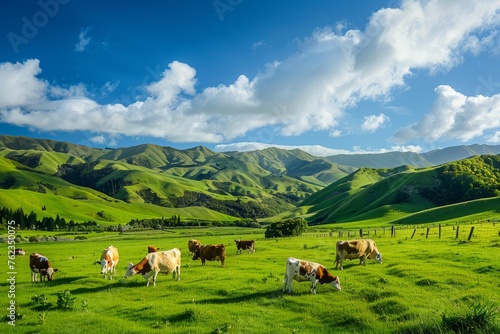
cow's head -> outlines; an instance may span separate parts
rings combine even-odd
[[[378,263],[382,263],[382,254],[378,253],[380,254],[377,254],[375,259]]]
[[[53,277],[53,274],[58,271],[58,269],[50,268],[50,267],[47,269],[42,269],[40,272],[40,274],[47,277],[48,281],[52,281]]]
[[[236,245],[237,244],[241,241],[237,239],[235,241]]]
[[[329,284],[331,285],[338,290],[341,290],[340,281],[339,277],[337,276],[333,276],[333,281]]]
[[[192,260],[198,260],[200,257],[201,248],[198,248],[194,253]]]
[[[106,273],[110,268],[111,270],[110,265],[106,259],[104,259],[100,262],[101,266],[101,274],[106,274]]]
[[[137,274],[137,271],[135,271],[134,266],[135,265],[131,262],[130,262],[127,268],[126,272],[124,276],[124,278],[127,278],[136,274]]]

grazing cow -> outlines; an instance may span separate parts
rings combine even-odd
[[[26,255],[26,251],[24,249],[16,248],[14,252],[15,255]]]
[[[36,277],[39,272],[40,276],[40,282],[43,282],[44,276],[49,280],[47,281],[52,281],[54,273],[58,271],[58,269],[51,268],[48,258],[40,254],[36,253],[32,253],[30,256],[30,261],[29,265],[31,270],[31,282],[35,282],[37,277]]]
[[[221,267],[225,267],[225,262],[226,252],[225,245],[221,244],[212,244],[208,245],[202,245],[195,253],[192,259],[196,260],[200,258],[203,266],[204,266],[206,260],[211,261],[217,260],[221,262]]]
[[[151,253],[158,252],[160,248],[152,245],[151,245],[149,246],[148,247],[148,254]]]
[[[153,276],[153,286],[156,286],[156,281],[158,273],[163,273],[167,274],[172,273],[173,279],[177,276],[177,280],[180,280],[181,252],[178,248],[175,248],[170,250],[158,252],[150,253],[138,263],[135,265],[132,263],[129,264],[126,272],[124,278],[130,277],[139,273],[147,280],[147,286],[149,286],[151,276]]]
[[[318,282],[321,284],[329,284],[341,291],[340,281],[339,277],[333,275],[321,264],[293,258],[288,258],[286,265],[286,270],[283,287],[283,293],[288,285],[288,292],[292,294],[292,280],[294,279],[299,282],[311,280],[311,287],[310,291],[314,294],[316,294],[316,286]]]
[[[99,263],[101,266],[101,274],[103,274],[105,279],[107,274],[109,274],[109,279],[112,280],[113,273],[116,277],[116,267],[118,263],[119,259],[119,255],[118,250],[116,247],[110,245],[110,246],[103,250]]]
[[[336,250],[335,269],[337,269],[340,263],[340,270],[343,270],[343,262],[345,258],[350,260],[360,258],[360,265],[365,265],[366,258],[371,259],[375,259],[378,263],[382,263],[382,254],[379,252],[375,242],[370,239],[358,239],[360,240],[340,241],[336,242]]]
[[[235,240],[235,241],[237,248],[237,254],[241,254],[242,252],[242,250],[249,250],[249,254],[254,253],[255,251],[255,244],[254,240]]]
[[[191,255],[194,255],[197,250],[201,247],[201,243],[200,241],[195,239],[192,239],[188,241],[188,248],[190,252]]]

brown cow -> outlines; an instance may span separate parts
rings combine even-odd
[[[195,239],[192,239],[188,241],[188,248],[190,252],[191,255],[194,255],[197,250],[201,247],[201,243],[200,241]]]
[[[151,253],[158,252],[160,249],[161,248],[151,245],[149,246],[148,247],[148,254]]]
[[[163,273],[167,274],[172,273],[174,280],[176,275],[178,280],[180,280],[181,253],[178,247],[167,251],[150,253],[137,264],[130,263],[125,274],[124,279],[139,273],[147,280],[147,286],[149,286],[151,276],[153,276],[153,286],[155,286],[158,273]]]
[[[237,254],[241,254],[242,252],[242,250],[249,250],[249,254],[254,253],[255,251],[255,244],[254,240],[235,240],[235,241],[237,248]]]
[[[328,284],[341,291],[340,281],[339,277],[333,275],[322,265],[318,263],[292,258],[288,258],[286,265],[286,270],[283,285],[283,293],[288,285],[288,292],[292,294],[292,281],[293,279],[299,282],[304,281],[311,281],[311,287],[310,289],[311,293],[316,294],[316,286],[318,282],[321,284]]]
[[[50,263],[47,257],[37,253],[31,253],[30,256],[30,261],[29,265],[31,270],[31,281],[34,282],[36,281],[36,277],[39,272],[40,276],[40,282],[43,282],[44,276],[49,280],[47,281],[52,281],[54,273],[58,271],[58,269],[54,269],[50,267]]]
[[[365,265],[366,258],[371,259],[375,259],[378,263],[382,263],[382,256],[377,247],[375,242],[371,239],[358,239],[360,240],[340,241],[336,242],[336,250],[335,269],[337,269],[340,263],[340,270],[343,270],[343,262],[345,258],[350,260],[360,258],[360,265]]]
[[[202,245],[195,253],[192,259],[194,260],[201,259],[202,265],[205,265],[205,260],[212,261],[216,260],[221,262],[221,267],[225,267],[225,263],[226,253],[225,245],[221,244],[212,244],[208,245]]]

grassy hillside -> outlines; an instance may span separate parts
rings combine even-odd
[[[426,212],[430,210],[440,210],[440,214],[454,218],[471,215],[473,217],[481,212],[491,212],[486,206],[482,209],[478,206],[466,205],[470,212],[465,211],[455,212],[458,203],[464,205],[470,201],[486,198],[498,198],[500,194],[500,156],[478,156],[442,165],[441,166],[416,169],[408,167],[401,167],[394,169],[361,169],[323,189],[305,200],[302,205],[309,206],[309,221],[316,224],[321,223],[364,221],[368,220],[403,221],[409,215]],[[485,199],[485,203],[492,203]]]
[[[498,156],[477,156],[440,165],[417,168],[407,165],[390,168],[360,168],[343,166],[298,150],[271,148],[259,151],[218,153],[201,146],[184,150],[148,144],[116,149],[95,149],[73,144],[22,137],[0,136],[0,200],[2,204],[14,209],[22,206],[24,210],[54,216],[56,212],[40,211],[43,206],[57,207],[64,219],[93,220],[108,224],[122,224],[124,219],[158,218],[165,216],[180,215],[183,219],[187,218],[226,221],[243,219],[256,219],[268,221],[299,215],[313,224],[325,224],[336,222],[394,221],[436,208],[500,195],[500,164]],[[394,164],[407,161],[426,165],[443,158],[442,152],[446,151],[450,156],[495,151],[495,146],[477,145],[451,148],[422,155],[394,152],[382,155],[366,155],[363,160],[373,165],[382,160]]]
[[[15,260],[16,309],[18,313],[15,327],[2,323],[2,333],[246,333],[433,333],[472,333],[464,326],[473,325],[481,329],[478,333],[497,333],[500,328],[499,302],[500,266],[494,254],[500,243],[497,223],[475,224],[475,234],[471,241],[465,242],[470,225],[460,226],[460,237],[456,240],[454,226],[443,227],[443,238],[438,239],[434,232],[428,240],[420,232],[411,240],[412,229],[398,230],[395,238],[379,233],[373,237],[383,255],[383,264],[368,259],[365,266],[358,266],[359,261],[345,261],[344,271],[334,270],[335,242],[341,238],[337,235],[307,233],[299,238],[263,239],[263,230],[226,228],[154,231],[157,233],[90,233],[87,240],[27,243],[19,241],[16,245],[29,253],[38,252],[48,257],[53,267],[58,269],[52,282],[31,283],[27,256],[17,256]],[[181,249],[181,280],[172,280],[172,275],[158,274],[156,286],[145,287],[146,281],[139,275],[123,279],[129,261],[137,264],[146,254],[146,247],[151,244],[165,250],[177,247]],[[282,292],[286,261],[289,256],[321,263],[334,275],[339,277],[342,290],[338,291],[327,284],[318,284],[316,295],[310,294],[310,282],[292,282],[293,294]],[[226,266],[222,269],[218,261],[208,262],[203,267],[199,261],[193,261],[186,248],[190,238],[200,239],[202,243],[221,243],[226,245]],[[102,250],[110,244],[118,248],[120,255],[116,277],[112,280],[104,280],[96,263]],[[256,253],[236,255],[235,239],[255,239]],[[58,308],[58,293],[67,290],[75,303],[66,309]],[[7,308],[10,273],[5,270],[0,273]],[[22,231],[16,233],[25,238],[36,235],[36,231]],[[42,305],[35,296],[47,298],[48,304]],[[75,235],[57,235],[71,238]]]
[[[209,212],[217,211],[224,221],[229,217],[238,218],[262,218],[293,210],[299,202],[325,186],[327,182],[346,175],[348,168],[338,168],[325,160],[311,156],[298,150],[292,152],[272,149],[250,153],[246,155],[217,153],[200,146],[185,150],[148,144],[124,148],[100,150],[52,141],[20,137],[0,136],[0,163],[4,168],[0,169],[0,189],[19,191],[14,196],[29,197],[29,193],[23,196],[23,190],[65,197],[60,203],[66,203],[68,198],[72,200],[83,200],[104,199],[104,203],[118,201],[139,204],[151,204],[160,206],[170,213],[180,209],[177,214],[185,216],[183,211],[191,207],[205,207]],[[115,215],[110,215],[108,220],[113,223]],[[6,200],[2,203],[13,203]]]

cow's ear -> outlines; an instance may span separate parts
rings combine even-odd
[[[58,272],[58,269],[56,268],[52,271],[57,272]]]
[[[95,264],[101,264],[101,262],[99,261],[95,261],[94,265]]]

